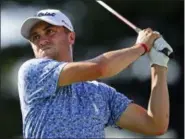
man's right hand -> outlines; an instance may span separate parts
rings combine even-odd
[[[153,47],[154,43],[155,40],[160,37],[160,34],[159,33],[154,31],[150,28],[146,28],[148,29],[145,29],[139,32],[136,42],[136,44],[141,43],[145,43],[143,44],[147,45],[149,52],[152,47]]]

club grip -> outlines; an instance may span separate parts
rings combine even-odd
[[[173,57],[173,50],[170,46],[163,38],[164,37],[161,37],[157,39],[157,41],[156,39],[154,43],[154,47],[157,51],[161,52],[167,56],[171,58]],[[165,43],[165,49],[163,46]]]

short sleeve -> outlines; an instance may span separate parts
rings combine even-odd
[[[59,62],[54,60],[48,59],[31,59],[23,64],[20,68],[18,74],[18,83],[19,95],[24,98],[24,99],[28,104],[33,102],[33,101],[53,95],[56,91],[58,83],[59,76],[63,67],[68,63],[63,62]]]
[[[109,119],[107,124],[105,125],[109,126],[113,126],[117,127],[116,124],[117,121],[120,117],[124,111],[125,111],[129,104],[133,102],[133,100],[132,100],[127,97],[122,93],[118,92],[114,88],[107,85],[103,83],[101,83],[104,94],[104,97],[109,108],[109,112],[111,113],[107,115],[109,115],[108,119]]]

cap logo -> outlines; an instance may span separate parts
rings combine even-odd
[[[37,15],[38,17],[45,16],[55,16],[57,14],[55,13],[51,13],[47,12],[45,13],[40,13]]]

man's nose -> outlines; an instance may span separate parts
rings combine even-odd
[[[49,41],[47,37],[42,37],[40,40],[39,45],[40,47],[44,47],[45,45],[49,44]]]

